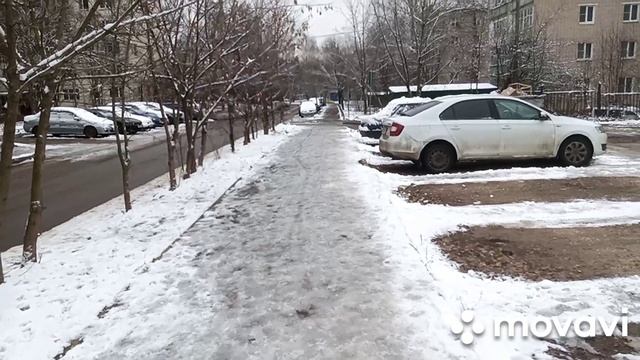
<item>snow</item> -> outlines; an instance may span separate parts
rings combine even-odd
[[[422,92],[441,91],[451,91],[474,90],[494,90],[498,88],[490,83],[460,83],[458,84],[436,84],[424,85],[421,90]],[[388,90],[392,93],[403,93],[407,92],[407,86],[390,86]],[[411,92],[417,92],[417,86],[410,86]]]
[[[473,272],[461,273],[431,240],[436,236],[459,230],[461,226],[498,224],[506,226],[537,227],[597,226],[607,224],[627,224],[640,222],[640,202],[594,201],[575,201],[564,203],[542,203],[528,202],[498,205],[476,205],[457,207],[408,203],[392,192],[400,186],[415,183],[445,183],[572,178],[590,176],[640,176],[640,161],[622,154],[607,154],[596,159],[594,165],[586,168],[534,167],[474,171],[437,175],[404,176],[393,174],[385,174],[364,166],[354,166],[350,176],[361,184],[359,188],[377,217],[371,223],[382,224],[377,235],[391,239],[398,245],[398,254],[409,246],[414,254],[408,257],[397,256],[408,273],[415,271],[415,258],[420,259],[424,273],[423,281],[427,281],[432,287],[428,293],[416,295],[426,299],[419,304],[406,304],[406,313],[425,313],[430,322],[416,321],[408,316],[420,334],[427,334],[431,345],[439,345],[447,349],[449,358],[492,359],[508,359],[543,358],[548,344],[531,338],[497,339],[486,334],[476,338],[473,346],[461,345],[447,327],[439,326],[458,320],[462,309],[472,309],[487,329],[493,319],[520,316],[558,316],[563,322],[580,316],[600,316],[609,319],[617,318],[624,307],[629,309],[630,321],[640,321],[640,307],[636,294],[640,292],[640,276],[621,278],[565,282],[540,281],[534,282],[511,278],[491,279]],[[378,150],[364,145],[355,131],[348,131],[354,141],[352,163],[364,158],[371,163],[392,162],[373,153]],[[413,346],[428,346],[417,335]],[[433,358],[432,354],[426,353],[424,358]]]
[[[16,247],[2,254],[7,284],[0,285],[0,359],[51,359],[74,338],[99,321],[96,316],[104,306],[109,305],[135,275],[145,273],[153,259],[157,257],[210,207],[212,203],[240,178],[249,176],[266,163],[269,155],[286,139],[298,132],[298,127],[282,124],[277,126],[277,134],[262,136],[247,146],[238,146],[235,154],[231,153],[228,146],[207,156],[204,170],[200,169],[191,179],[183,180],[177,190],[169,192],[167,175],[162,176],[132,191],[133,211],[123,213],[122,199],[118,197],[42,234],[39,243],[39,263],[20,267],[20,248]],[[154,280],[147,285],[151,294],[154,288]]]
[[[436,342],[424,347],[407,347],[407,339],[415,335],[414,328],[404,321],[404,309],[397,306],[399,300],[420,303],[416,295],[429,289],[416,255],[413,276],[396,276],[396,267],[389,251],[389,239],[368,237],[376,231],[366,219],[369,209],[357,191],[358,183],[349,178],[351,163],[343,161],[350,150],[350,143],[333,120],[320,125],[305,125],[303,132],[284,143],[262,169],[245,178],[190,229],[167,255],[133,280],[129,289],[118,294],[117,299],[122,305],[114,309],[100,322],[93,323],[82,332],[84,343],[68,353],[65,359],[98,359],[147,358],[278,359],[282,358],[333,359],[390,357],[420,359],[424,350],[445,355],[447,348]],[[390,293],[394,281],[402,285],[404,293]],[[418,321],[429,322],[425,315],[412,314]]]
[[[373,114],[367,115],[358,115],[352,118],[361,122],[362,123],[372,124],[376,124],[380,122],[384,118],[391,116],[393,112],[399,105],[410,104],[420,104],[425,103],[431,101],[431,99],[427,97],[402,97],[395,99],[391,100],[388,104],[379,111]]]
[[[215,162],[210,155],[206,167],[172,193],[165,189],[167,181],[164,176],[134,191],[134,211],[123,215],[121,199],[115,199],[43,234],[41,242],[41,263],[21,268],[14,265],[20,255],[17,248],[4,255],[8,283],[0,287],[0,358],[50,359],[74,338],[82,337],[83,343],[70,351],[64,359],[183,358],[367,358],[390,357],[424,359],[544,359],[547,343],[533,339],[496,339],[485,334],[476,338],[472,346],[464,346],[449,329],[464,308],[474,310],[479,322],[523,314],[530,316],[557,316],[562,320],[589,315],[615,317],[626,306],[632,321],[640,321],[640,277],[564,282],[534,282],[510,278],[491,279],[473,272],[461,273],[431,240],[438,235],[458,230],[462,226],[496,224],[507,226],[548,227],[640,223],[640,202],[581,200],[563,203],[519,203],[454,207],[408,203],[393,192],[401,185],[412,183],[449,183],[600,176],[640,176],[640,160],[615,152],[597,158],[588,168],[522,167],[415,176],[385,174],[357,163],[363,158],[372,163],[394,162],[376,155],[377,149],[365,144],[356,131],[339,128],[332,122],[314,126],[326,115],[324,111],[310,119],[295,119],[300,127],[278,126],[279,135],[262,137],[232,156],[226,148]],[[95,316],[107,305],[115,305],[101,320]],[[235,183],[234,188],[211,208],[216,199]],[[173,247],[160,259],[152,263],[171,243]],[[309,317],[302,316],[299,310],[309,310]]]

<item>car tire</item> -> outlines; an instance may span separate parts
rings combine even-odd
[[[38,126],[34,126],[31,131],[31,133],[35,136],[37,136],[39,127]]]
[[[98,136],[98,132],[96,128],[92,126],[88,126],[84,128],[83,132],[86,137],[91,138],[97,138]]]
[[[590,141],[586,138],[582,136],[573,136],[566,139],[561,145],[558,151],[557,157],[560,163],[565,166],[570,166],[581,167],[589,165],[593,157],[593,147]]]
[[[455,150],[450,145],[443,143],[436,143],[429,146],[423,150],[420,160],[424,169],[433,174],[442,173],[449,171],[454,166],[456,161]]]

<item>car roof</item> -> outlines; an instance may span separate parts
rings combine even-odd
[[[72,112],[73,113],[77,113],[86,114],[87,110],[79,108],[73,107],[52,107],[51,110],[64,111]]]

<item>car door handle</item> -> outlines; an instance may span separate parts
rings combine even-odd
[[[506,130],[510,130],[511,128],[511,126],[505,125],[501,127],[503,128],[502,129]]]
[[[452,126],[451,125],[450,130],[456,131],[460,130],[460,127],[458,126]]]

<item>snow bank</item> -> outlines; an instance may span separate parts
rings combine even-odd
[[[640,321],[640,306],[636,294],[640,293],[640,276],[621,278],[566,282],[541,281],[534,282],[510,278],[493,280],[475,272],[461,273],[432,240],[437,236],[458,230],[462,226],[486,225],[493,224],[524,227],[561,227],[640,223],[640,202],[576,201],[565,203],[540,203],[528,202],[499,205],[476,205],[457,207],[408,203],[392,192],[399,186],[414,183],[456,183],[468,181],[503,181],[524,179],[571,178],[589,176],[615,176],[640,175],[638,160],[619,155],[605,155],[598,158],[594,165],[586,168],[534,167],[475,171],[438,175],[406,176],[386,174],[356,163],[363,158],[370,162],[390,162],[373,154],[377,149],[361,144],[353,131],[348,131],[354,138],[351,177],[361,184],[360,188],[377,218],[377,236],[385,237],[405,268],[403,276],[431,284],[431,291],[414,295],[421,301],[401,303],[407,315],[405,321],[412,322],[421,333],[415,336],[415,343],[408,346],[425,349],[425,358],[431,358],[435,349],[447,349],[446,358],[483,359],[512,359],[549,358],[544,354],[549,344],[531,337],[495,338],[490,331],[475,337],[474,344],[465,347],[451,332],[450,323],[460,320],[460,313],[467,308],[474,311],[476,320],[490,329],[493,320],[503,318],[512,319],[516,317],[556,316],[563,322],[583,316],[603,317],[609,321],[618,318],[622,309],[628,308],[630,322]],[[426,313],[430,323],[417,322],[414,315]],[[416,274],[416,258],[423,273]],[[429,339],[428,343],[422,340],[424,333]],[[399,293],[408,291],[398,286]]]
[[[296,126],[280,124],[275,135],[261,136],[248,146],[238,146],[234,155],[228,146],[207,156],[204,170],[200,169],[191,179],[181,181],[179,188],[172,192],[167,190],[168,178],[164,175],[132,191],[133,211],[123,213],[122,199],[118,197],[42,234],[39,244],[40,263],[19,267],[20,248],[16,247],[2,254],[7,284],[0,285],[0,359],[51,359],[79,333],[97,319],[97,315],[104,307],[113,303],[115,295],[124,289],[135,274],[145,272],[145,267],[186,230],[231,186],[241,177],[247,176],[269,161],[266,157],[287,138],[299,130]]]

